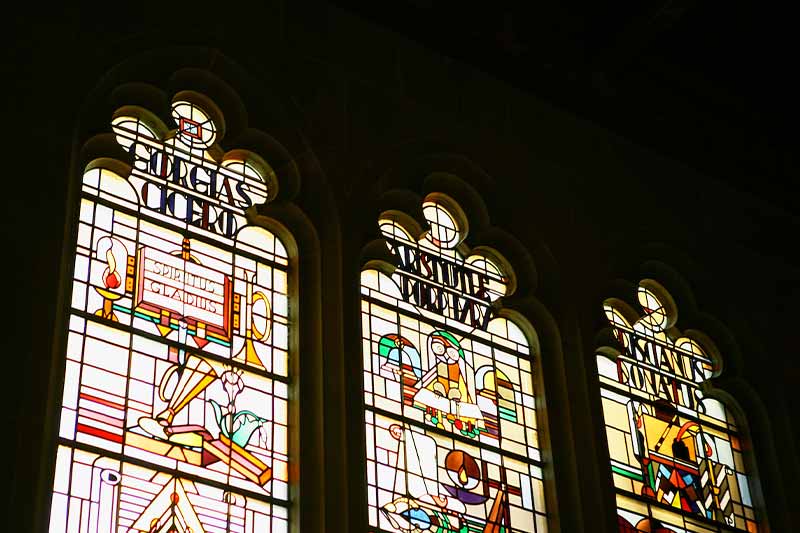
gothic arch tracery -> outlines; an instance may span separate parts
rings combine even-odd
[[[495,248],[480,246],[469,248],[465,242],[469,225],[466,211],[449,195],[434,190],[420,201],[422,223],[397,208],[383,211],[377,222],[383,238],[368,248],[374,259],[367,259],[362,274],[362,335],[366,416],[368,523],[382,531],[433,531],[441,527],[457,529],[467,527],[483,531],[515,530],[548,531],[549,522],[542,455],[533,377],[540,352],[537,333],[520,314],[504,308],[501,301],[515,291],[518,282],[511,266]],[[394,198],[406,198],[397,191]]]
[[[677,329],[678,307],[669,292],[654,279],[643,279],[636,290],[638,311],[624,300],[610,297],[602,304],[606,319],[611,327],[610,343],[598,349],[597,361],[609,454],[616,495],[619,530],[676,532],[695,531],[761,531],[762,525],[755,502],[759,491],[752,473],[748,439],[735,414],[735,408],[721,399],[707,384],[722,371],[722,356],[711,339],[699,331],[691,330],[682,333]]]
[[[111,101],[130,103],[115,108],[110,132],[91,137],[77,159],[84,166],[76,187],[79,204],[75,210],[73,241],[64,244],[72,278],[65,283],[69,316],[65,323],[66,361],[57,349],[53,368],[63,373],[64,395],[53,399],[58,424],[51,513],[41,513],[56,527],[95,527],[102,531],[125,527],[146,530],[175,527],[196,533],[226,522],[230,532],[268,526],[276,530],[297,529],[300,503],[318,507],[313,489],[298,503],[301,485],[313,486],[323,446],[313,437],[318,411],[299,421],[297,407],[289,398],[303,393],[310,406],[322,397],[313,374],[299,374],[318,355],[314,298],[319,298],[319,269],[316,236],[307,217],[291,202],[299,184],[298,168],[287,150],[268,135],[249,128],[237,95],[223,82],[203,69],[182,68],[170,80],[178,87],[167,106],[158,104],[167,95],[150,84],[123,82],[111,91]],[[232,121],[239,144],[221,144]],[[207,89],[224,103],[224,111],[194,87]],[[299,437],[301,426],[315,446],[302,448]],[[301,482],[298,461],[302,449],[308,473]]]

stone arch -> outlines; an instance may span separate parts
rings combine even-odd
[[[729,352],[734,360],[742,357],[733,335],[720,321],[699,310],[689,284],[676,270],[661,261],[649,260],[639,270],[642,279],[636,289],[631,283],[620,281],[614,284],[616,297],[608,298],[604,304],[607,325],[596,339],[598,367],[600,378],[613,478],[621,502],[620,527],[656,527],[680,528],[681,511],[671,516],[666,510],[675,503],[663,501],[671,495],[679,499],[686,515],[706,520],[710,528],[716,522],[745,531],[754,528],[769,530],[762,490],[747,418],[739,403],[719,379],[728,372],[724,361]],[[664,444],[645,429],[648,421],[666,426],[661,431],[669,437],[677,419],[682,427],[672,445],[676,460],[686,469],[687,485],[670,493],[667,480],[658,461]],[[655,464],[657,468],[645,471],[639,476],[627,466],[620,452],[626,445],[636,459],[636,464]],[[626,438],[625,424],[617,423],[617,403],[626,398],[630,429]],[[668,387],[657,386],[662,379],[678,384],[670,398]],[[625,381],[630,386],[625,389],[633,392],[617,391],[612,384]],[[752,404],[753,394],[738,387],[746,402]],[[659,375],[656,380],[646,377],[655,370]],[[627,495],[641,492],[638,499],[630,499]],[[706,424],[723,428],[706,430]],[[690,463],[699,465],[695,474]],[[759,456],[759,463],[770,463]],[[635,431],[639,439],[630,437]]]
[[[441,193],[459,205],[466,219],[463,223],[469,234],[463,235],[458,248],[468,255],[472,251],[498,255],[503,265],[513,266],[514,291],[509,291],[496,302],[499,316],[508,317],[520,326],[534,354],[544,354],[546,350],[552,350],[552,359],[560,359],[561,340],[555,321],[535,295],[537,275],[535,263],[527,249],[508,232],[492,225],[481,192],[452,171],[456,168],[484,183],[490,181],[487,175],[464,157],[443,153],[413,158],[409,161],[403,161],[386,173],[362,198],[366,206],[371,206],[369,198],[377,206],[375,219],[388,218],[400,224],[404,229],[402,233],[415,239],[424,238],[428,229],[423,211],[420,207],[427,200]],[[368,243],[360,252],[360,262],[364,269],[377,271],[389,276],[398,269],[397,262],[380,237]],[[548,473],[546,479],[548,508],[551,529],[558,529],[561,518],[552,480],[553,450],[544,443],[542,451]],[[535,371],[536,409],[544,409],[544,394],[551,391],[542,378],[542,372]],[[551,435],[547,422],[542,421],[543,442],[550,442]],[[557,367],[563,362],[545,361],[536,364]],[[558,386],[554,386],[553,395],[558,395]],[[568,523],[575,519],[574,515],[565,519]],[[426,168],[426,175],[417,173]],[[354,456],[353,462],[360,459]],[[415,189],[422,193],[411,192]]]
[[[315,220],[325,220],[327,228],[335,228],[337,217],[329,198],[325,178],[297,126],[297,113],[283,96],[264,105],[262,100],[244,102],[237,92],[254,84],[233,61],[215,52],[200,48],[180,48],[142,53],[113,68],[91,92],[81,113],[75,135],[81,148],[73,154],[73,178],[70,182],[67,234],[74,235],[73,199],[77,193],[77,178],[83,168],[107,168],[119,175],[127,175],[132,158],[116,144],[112,134],[102,132],[114,109],[125,105],[154,110],[150,117],[165,122],[169,120],[168,95],[187,90],[213,96],[224,117],[224,146],[235,146],[239,151],[229,153],[228,157],[239,158],[247,154],[259,154],[270,162],[276,181],[282,185],[266,202],[252,207],[246,214],[247,224],[267,230],[282,239],[291,269],[302,272],[300,276],[290,276],[288,290],[300,299],[287,308],[288,318],[301,326],[289,335],[288,343],[298,356],[291,359],[289,372],[294,376],[292,397],[303,397],[303,418],[296,407],[289,410],[290,423],[294,428],[289,444],[294,463],[288,473],[293,504],[290,513],[295,528],[303,517],[303,528],[322,529],[325,518],[319,510],[325,508],[324,463],[323,401],[322,376],[315,370],[321,366],[322,340],[321,322],[322,248],[336,248],[320,241]],[[60,382],[63,378],[63,359],[54,355],[51,392],[61,390]],[[47,492],[52,469],[43,468],[40,494]],[[301,190],[317,197],[313,205],[298,197]],[[70,279],[71,268],[67,259],[62,270],[62,279]],[[68,238],[65,242],[65,253],[68,258],[73,245]],[[54,436],[51,427],[47,447],[53,447]],[[52,400],[48,411],[54,413],[57,406]],[[61,342],[58,325],[55,345]],[[66,282],[61,294],[69,294]],[[335,263],[337,254],[328,255]],[[156,125],[160,134],[168,133]],[[269,108],[257,112],[259,106]]]

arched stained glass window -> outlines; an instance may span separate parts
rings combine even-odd
[[[288,530],[288,458],[289,318],[289,255],[282,239],[265,228],[249,224],[245,211],[274,197],[277,186],[270,166],[256,155],[242,150],[223,153],[216,141],[225,133],[222,115],[212,102],[194,92],[176,94],[171,113],[177,129],[169,132],[156,116],[139,107],[124,107],[113,116],[112,127],[118,143],[132,156],[133,168],[107,158],[94,161],[85,169],[80,187],[62,399],[49,531],[185,533],[284,531]]]
[[[422,210],[429,227],[424,234],[414,220],[402,213],[388,212],[378,220],[381,231],[395,264],[369,263],[361,278],[368,519],[373,531],[398,532],[438,531],[498,533],[502,531],[547,532],[547,525],[539,437],[532,375],[538,355],[533,330],[511,312],[497,311],[497,299],[514,291],[513,272],[500,255],[488,249],[478,248],[470,252],[462,243],[467,233],[466,218],[457,204],[445,195],[433,194],[426,199]]]
[[[701,386],[720,369],[720,357],[710,340],[696,332],[680,333],[674,326],[677,320],[677,308],[669,293],[656,281],[645,279],[638,286],[638,302],[644,313],[640,316],[624,302],[611,298],[604,303],[605,315],[611,325],[617,346],[601,348],[597,358],[604,418],[616,496],[619,532],[704,533],[728,531],[759,532],[751,494],[754,481],[747,472],[743,437],[729,408],[719,400],[708,396]]]

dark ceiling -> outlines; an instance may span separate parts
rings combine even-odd
[[[584,5],[532,3],[462,3],[415,0],[367,3],[337,0],[333,4],[393,30],[450,57],[469,64],[648,147],[731,184],[735,188],[763,198],[796,214],[800,214],[796,141],[790,116],[795,89],[792,84],[794,60],[790,41],[792,17],[767,3],[660,0],[601,2]]]
[[[682,0],[617,0],[613,2],[454,2],[450,0],[406,0],[368,3],[351,0],[328,0],[328,4],[383,26],[451,58],[466,63],[634,141],[800,216],[800,168],[795,150],[798,138],[794,131],[795,56],[792,38],[796,22],[787,10],[779,11],[774,4],[744,0],[721,2]],[[171,16],[152,17],[146,12],[132,11],[118,17],[113,8],[97,10],[73,6],[43,13],[28,3],[31,12],[26,18],[16,14],[17,46],[6,48],[7,62],[18,72],[28,64],[18,53],[22,45],[40,49],[49,23],[78,29],[73,37],[108,35],[115,44],[146,29],[168,25]],[[233,36],[224,17],[216,18],[198,10],[192,17],[196,31],[178,34],[164,30],[164,39],[222,45]],[[325,3],[292,1],[286,6],[307,14],[313,4],[323,8]]]

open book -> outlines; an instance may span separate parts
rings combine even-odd
[[[439,395],[428,389],[423,388],[418,391],[414,397],[414,402],[425,406],[433,408],[445,413],[453,415],[458,418],[483,419],[483,414],[477,404],[459,401]]]

